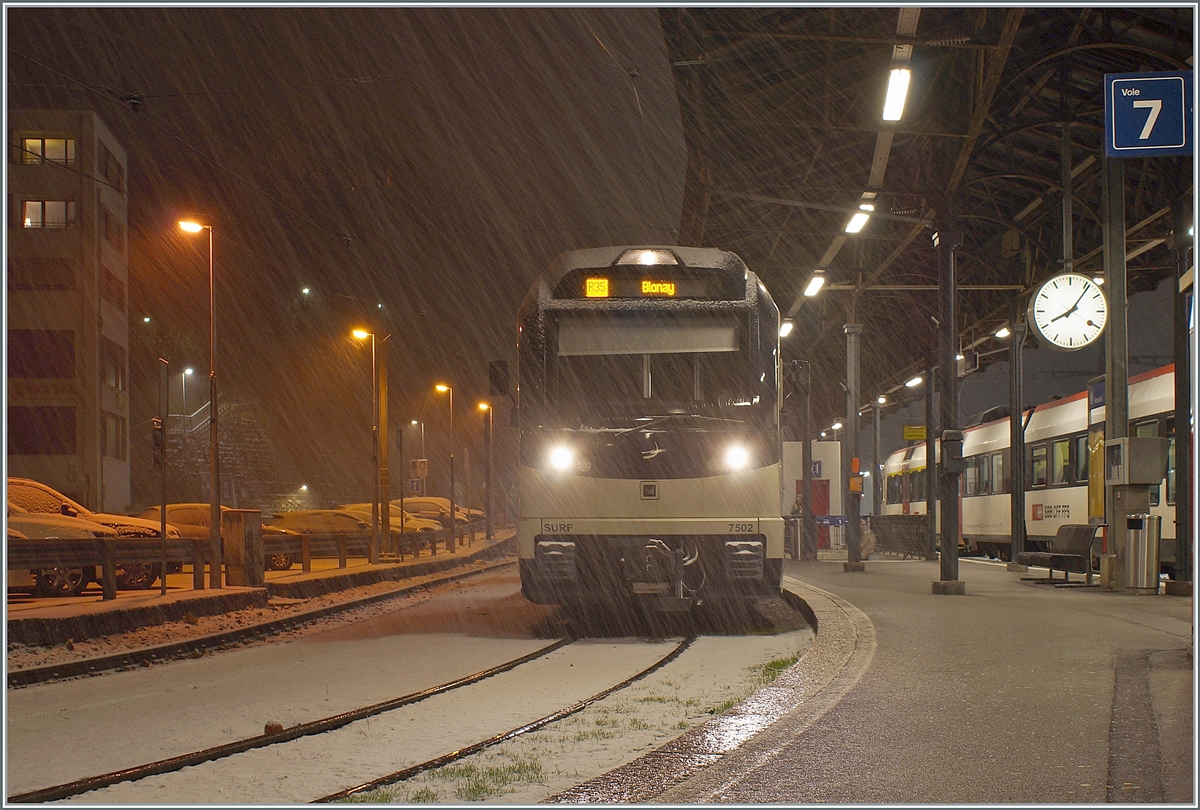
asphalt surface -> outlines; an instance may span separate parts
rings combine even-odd
[[[785,563],[785,587],[806,601],[818,620],[817,639],[802,661],[756,698],[643,758],[554,798],[561,802],[746,803],[1194,803],[1192,627],[1193,601],[1187,597],[1135,596],[1098,589],[1061,589],[1025,581],[1001,564],[969,560],[959,562],[964,596],[932,595],[932,582],[940,577],[937,561],[871,560],[862,573],[844,573],[841,562]],[[739,735],[738,728],[758,725],[757,734]]]

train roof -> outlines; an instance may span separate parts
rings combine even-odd
[[[560,253],[551,263],[545,272],[544,279],[552,289],[569,272],[582,268],[605,268],[617,266],[623,256],[630,251],[668,251],[685,267],[694,268],[717,269],[740,274],[745,278],[750,272],[741,258],[734,253],[716,248],[704,248],[684,246],[656,245],[626,245],[577,249]]]

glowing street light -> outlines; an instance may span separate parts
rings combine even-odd
[[[457,530],[455,496],[454,455],[453,402],[453,387],[445,384],[437,384],[434,389],[440,393],[449,393],[449,424],[450,446],[449,460],[450,484],[449,500],[450,532],[448,543],[448,551],[454,553],[456,546],[456,534]]]
[[[215,354],[215,291],[214,280],[213,227],[209,224],[203,224],[190,220],[183,220],[178,223],[181,230],[194,234],[207,229],[209,240],[209,282],[210,302],[209,371],[210,390],[209,409],[210,437],[210,556],[211,560],[210,575],[210,587],[220,590],[223,552],[220,534],[221,517],[220,508],[219,443]]]
[[[372,375],[372,524],[371,541],[368,551],[368,563],[378,565],[381,546],[380,534],[390,539],[390,511],[386,443],[386,378],[387,374],[386,351],[386,341],[390,334],[380,339],[384,346],[377,359],[375,333],[356,327],[351,334],[359,340],[371,339]]]

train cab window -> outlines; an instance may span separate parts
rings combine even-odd
[[[1157,420],[1148,420],[1136,424],[1134,428],[1134,437],[1157,437],[1159,434],[1159,425]]]
[[[1031,468],[1030,485],[1034,487],[1044,487],[1047,483],[1047,474],[1048,470],[1047,457],[1047,448],[1045,444],[1033,446],[1031,455],[1032,463]]]
[[[899,504],[903,502],[902,493],[902,479],[901,475],[892,475],[887,478],[887,503],[892,504]]]
[[[909,475],[910,489],[910,502],[915,502],[924,501],[926,497],[925,492],[925,469],[914,471],[910,471]]]
[[[1008,491],[1008,486],[1004,476],[1004,457],[1002,452],[998,452],[991,455],[991,479],[994,493],[1000,494]]]
[[[1051,446],[1051,469],[1052,483],[1056,485],[1070,483],[1070,439],[1061,439],[1053,442]]]
[[[1081,435],[1074,438],[1074,479],[1076,483],[1084,483],[1088,481],[1089,477],[1089,460],[1088,441],[1086,435]]]

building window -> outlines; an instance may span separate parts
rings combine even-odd
[[[27,164],[39,164],[45,162],[52,162],[66,164],[74,164],[76,160],[75,140],[63,138],[47,138],[36,137],[32,138],[23,138],[21,142],[20,161]]]
[[[75,290],[75,277],[73,265],[65,259],[21,258],[10,258],[8,260],[7,289],[12,290]]]
[[[22,220],[24,228],[65,228],[75,224],[76,216],[76,203],[72,201],[61,201],[25,200],[23,204]]]
[[[100,206],[101,226],[104,237],[114,248],[123,253],[125,248],[125,240],[124,227],[117,217],[109,211],[104,205]]]
[[[125,312],[126,296],[126,288],[124,283],[111,271],[106,267],[102,266],[101,285],[101,294],[102,298],[115,306],[121,311]]]
[[[125,351],[121,346],[106,338],[102,338],[103,364],[103,372],[105,384],[118,390],[125,390],[126,370]]]
[[[124,418],[106,411],[104,415],[105,427],[103,438],[102,454],[106,457],[122,460],[127,458],[126,445],[126,422]]]
[[[125,169],[102,142],[98,144],[98,173],[105,178],[110,185],[114,187],[117,191],[124,192],[125,188]]]
[[[75,408],[71,406],[9,406],[8,411],[8,454],[13,455],[72,455],[76,453],[76,437]]]
[[[8,374],[10,378],[73,379],[75,375],[75,355],[74,334],[73,330],[35,330],[9,329],[8,334]]]

